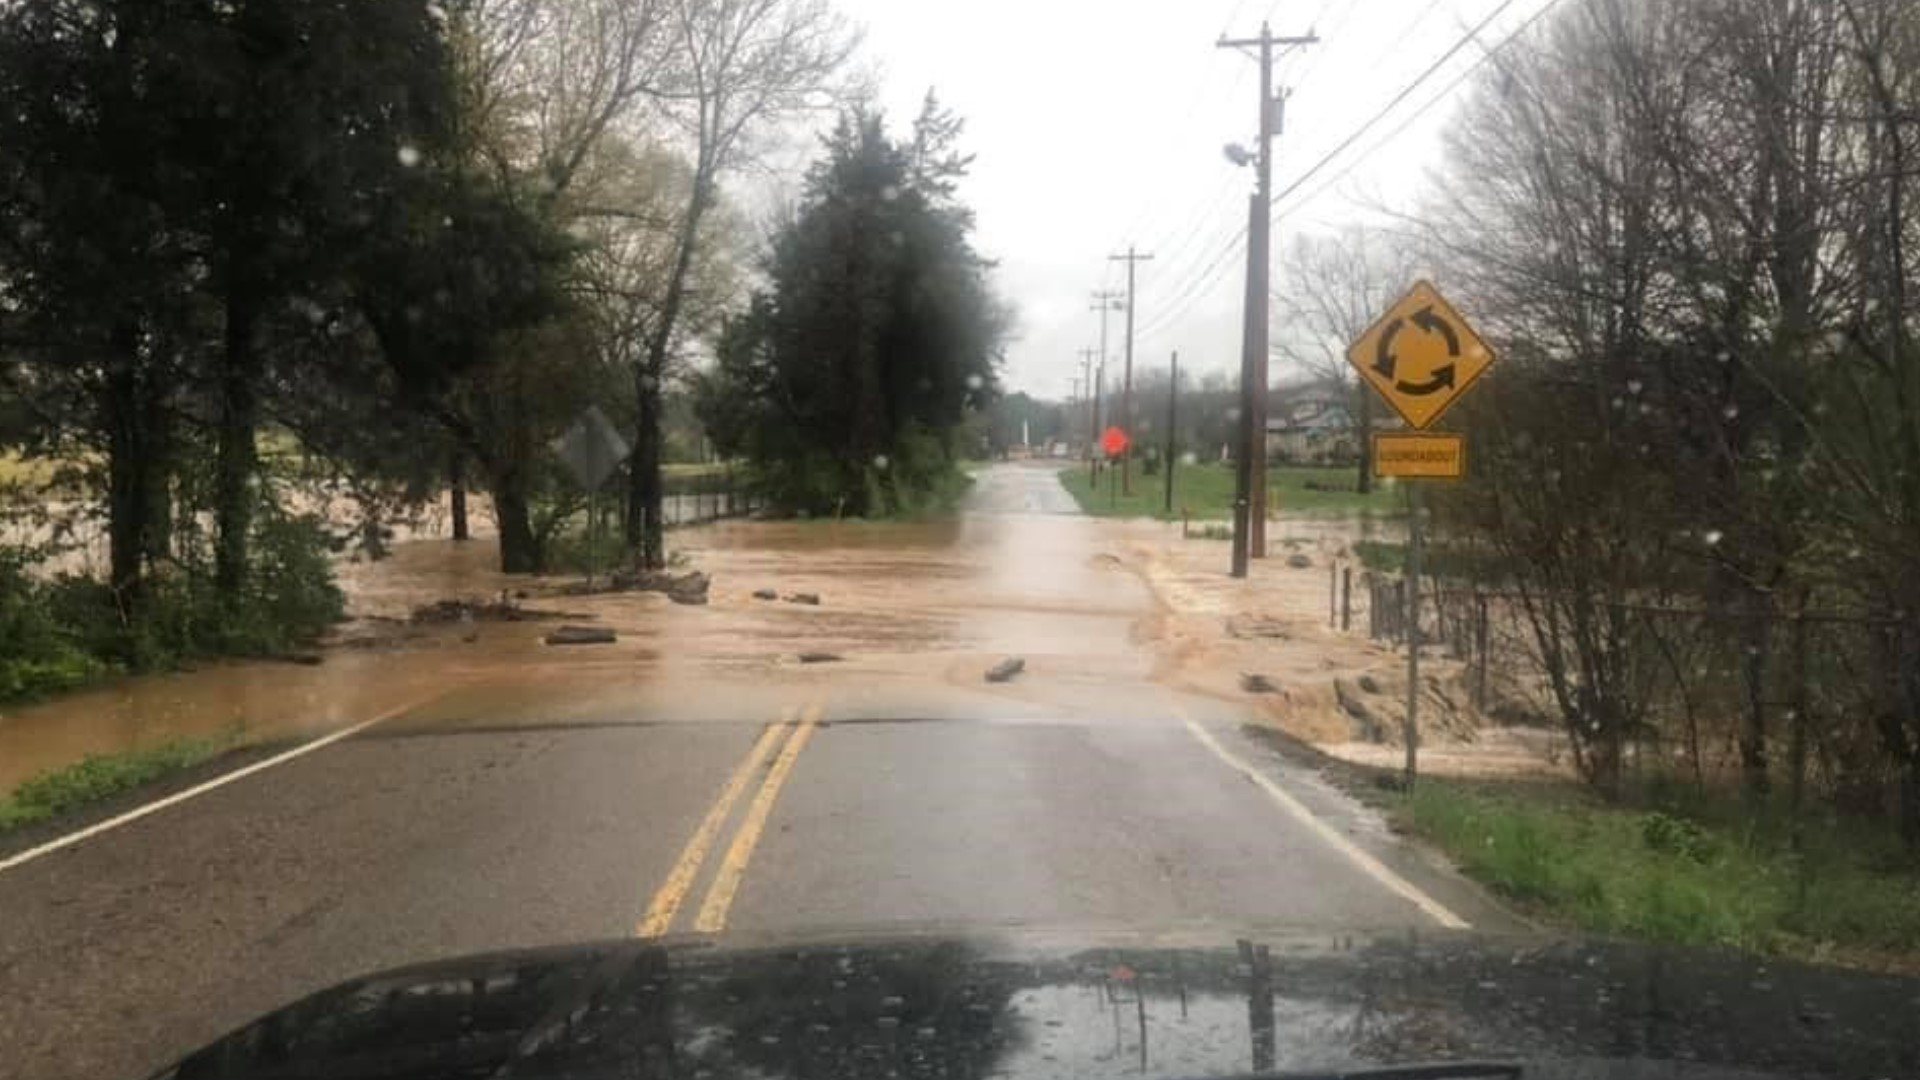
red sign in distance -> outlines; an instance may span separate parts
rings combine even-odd
[[[1116,458],[1125,454],[1130,444],[1130,440],[1124,430],[1116,426],[1112,426],[1105,430],[1101,440],[1102,449],[1109,458]]]

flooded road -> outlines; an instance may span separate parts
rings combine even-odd
[[[1003,464],[984,471],[961,518],[937,523],[734,522],[672,533],[670,546],[713,577],[710,605],[681,607],[656,594],[569,595],[570,581],[499,579],[482,560],[490,551],[426,540],[346,574],[359,618],[317,666],[259,665],[143,681],[6,718],[0,742],[14,747],[149,738],[201,724],[286,734],[395,714],[350,736],[49,847],[0,850],[0,1075],[35,1080],[144,1075],[265,1010],[369,970],[484,951],[638,935],[766,942],[788,934],[850,938],[908,929],[1093,928],[1231,936],[1258,928],[1340,931],[1493,924],[1506,917],[1470,888],[1401,845],[1377,817],[1243,735],[1247,701],[1209,692],[1165,645],[1180,622],[1133,546],[1165,526],[1119,526],[1078,516],[1050,468]],[[412,626],[385,621],[448,593],[497,602],[504,588],[525,620]],[[542,614],[615,629],[614,645],[549,649]],[[988,667],[1017,656],[1026,669],[1005,684],[985,680]],[[1214,588],[1193,568],[1189,588]]]
[[[672,550],[715,578],[710,605],[682,608],[655,594],[569,595],[577,579],[502,576],[491,542],[420,539],[397,544],[386,560],[342,562],[338,575],[353,617],[315,666],[241,662],[210,664],[196,671],[130,679],[54,702],[0,712],[0,790],[85,756],[142,748],[185,736],[271,743],[339,728],[441,689],[568,716],[637,693],[666,698],[712,690],[712,680],[852,684],[853,696],[871,701],[924,700],[948,683],[977,683],[980,670],[1007,654],[1074,681],[1145,676],[1152,663],[1134,647],[1136,621],[1153,613],[1152,594],[1100,552],[1093,522],[1081,517],[1050,471],[1024,468],[993,472],[980,484],[964,517],[928,523],[730,521],[672,532]],[[445,599],[494,602],[504,595],[537,617],[523,622],[415,627],[400,626],[416,609]],[[549,649],[541,640],[558,620],[607,625],[620,635],[616,645],[588,650]],[[818,595],[819,606],[755,600],[761,589]],[[839,656],[831,669],[797,670],[800,653]]]

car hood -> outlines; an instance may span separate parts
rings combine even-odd
[[[956,1080],[1102,1076],[1195,1077],[1278,1071],[1316,1074],[1397,1064],[1489,1059],[1525,1062],[1527,1077],[1920,1076],[1920,981],[1606,941],[1523,939],[1423,933],[1365,937],[1270,937],[1185,945],[1050,935],[914,936],[722,948],[701,941],[623,942],[492,955],[399,970],[349,982],[266,1016],[160,1074],[173,1080],[238,1077],[419,1078],[516,1077],[850,1078]]]

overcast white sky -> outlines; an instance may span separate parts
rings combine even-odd
[[[881,74],[882,104],[893,122],[907,123],[929,86],[968,122],[965,146],[978,157],[964,194],[979,213],[978,246],[1000,262],[999,286],[1020,310],[1020,337],[1009,346],[1005,383],[1042,397],[1065,398],[1079,372],[1078,350],[1099,345],[1099,316],[1090,310],[1092,290],[1124,284],[1123,272],[1106,258],[1133,243],[1156,257],[1139,268],[1135,365],[1163,365],[1177,348],[1186,371],[1236,366],[1245,250],[1235,234],[1244,226],[1253,170],[1231,167],[1220,151],[1228,141],[1252,142],[1256,119],[1256,62],[1237,52],[1214,47],[1220,35],[1252,36],[1266,17],[1276,34],[1319,33],[1322,43],[1286,56],[1276,67],[1276,86],[1293,87],[1285,134],[1275,141],[1275,191],[1282,191],[1503,3],[1493,0],[978,0],[963,4],[925,0],[838,0],[838,7],[867,28],[865,57]],[[1299,230],[1324,231],[1365,217],[1370,203],[1410,204],[1438,153],[1434,135],[1454,104],[1442,101],[1386,145],[1379,141],[1550,0],[1509,0],[1506,10],[1370,133],[1279,206],[1274,252]],[[1108,349],[1118,371],[1123,321],[1115,314]]]

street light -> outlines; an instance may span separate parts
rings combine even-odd
[[[1255,161],[1255,155],[1238,142],[1226,144],[1223,148],[1223,153],[1227,160],[1237,167],[1244,167]]]

